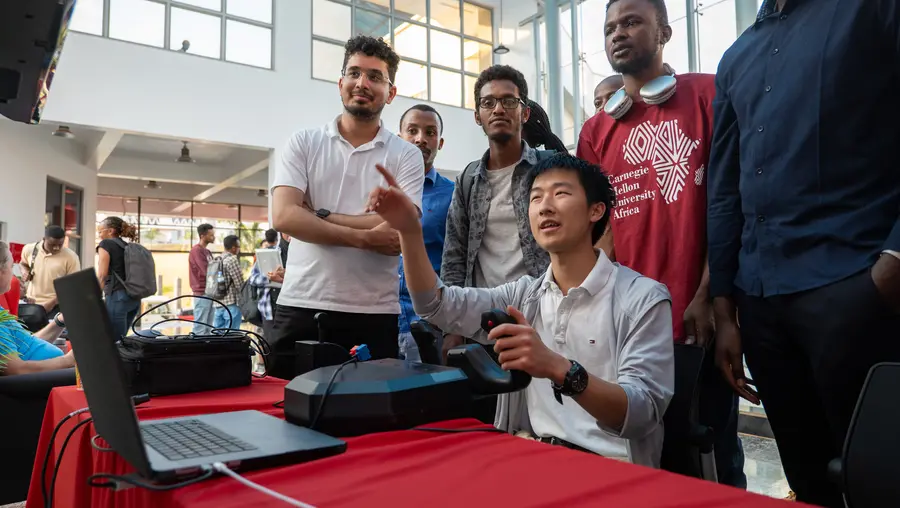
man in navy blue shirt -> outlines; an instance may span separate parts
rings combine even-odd
[[[436,273],[440,273],[447,215],[454,189],[454,183],[437,172],[433,165],[435,159],[439,151],[443,146],[442,129],[442,120],[438,112],[429,105],[417,104],[405,112],[401,118],[399,136],[418,147],[422,152],[425,164],[425,178],[422,200],[422,222],[424,239],[429,259]],[[401,256],[399,268],[400,284],[399,347],[401,358],[413,361],[421,361],[418,349],[410,331],[410,323],[420,320],[413,309],[410,296],[407,289]]]
[[[758,396],[743,373],[743,353],[773,430],[788,481],[800,501],[827,506],[844,506],[839,490],[826,478],[827,461],[839,457],[860,388],[871,365],[883,361],[900,361],[900,173],[897,162],[900,98],[900,8],[895,0],[765,0],[756,21],[724,55],[717,73],[713,140],[708,177],[708,231],[711,292],[715,299],[718,364],[735,391],[755,403]]]

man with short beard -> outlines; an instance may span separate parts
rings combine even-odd
[[[443,122],[441,116],[432,106],[417,103],[401,116],[399,136],[412,143],[421,150],[425,166],[425,180],[423,188],[421,225],[427,253],[435,273],[439,274],[443,250],[447,216],[454,189],[454,183],[438,173],[434,166],[434,161],[444,142],[442,136]],[[401,358],[412,361],[421,361],[421,356],[411,333],[410,324],[420,319],[416,314],[407,288],[403,267],[403,260],[401,255],[399,272],[400,280],[400,301],[401,311],[399,319],[399,345]]]
[[[577,151],[579,157],[600,165],[607,171],[616,191],[617,206],[612,215],[607,241],[612,247],[610,255],[614,260],[666,285],[671,293],[675,342],[697,343],[709,349],[701,382],[699,420],[716,431],[715,454],[719,482],[746,489],[746,478],[743,472],[743,453],[737,431],[738,398],[715,368],[711,346],[715,338],[706,251],[706,168],[709,162],[713,124],[712,103],[715,93],[714,76],[705,74],[673,74],[663,62],[663,48],[673,36],[664,0],[611,0],[608,5],[605,29],[606,53],[613,69],[622,74],[624,90],[613,95],[603,110],[588,121],[582,129]]]
[[[453,286],[486,288],[499,286],[528,274],[538,278],[549,265],[549,255],[535,243],[528,221],[528,190],[522,187],[523,178],[545,152],[538,152],[523,140],[523,126],[530,118],[527,82],[520,71],[505,65],[496,65],[484,70],[475,83],[475,123],[483,129],[490,145],[481,159],[470,163],[458,177],[448,216],[440,279]],[[444,351],[462,342],[463,337],[448,335],[444,342]]]
[[[276,166],[272,194],[272,227],[293,237],[274,321],[275,331],[275,360],[270,374],[289,379],[295,375],[294,342],[298,340],[317,340],[320,326],[330,341],[348,349],[357,344],[368,344],[373,358],[396,358],[398,354],[399,287],[397,274],[399,249],[398,236],[375,214],[364,212],[368,191],[384,182],[375,165],[386,167],[417,206],[421,206],[424,172],[423,153],[413,145],[386,130],[380,119],[383,108],[394,100],[397,92],[394,82],[400,59],[385,41],[366,36],[357,36],[347,42],[338,88],[344,111],[332,121],[320,128],[301,131],[291,136]],[[325,311],[325,317],[317,321],[314,316]]]

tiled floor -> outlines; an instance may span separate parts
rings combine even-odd
[[[788,495],[789,488],[782,469],[779,454],[774,440],[767,438],[741,434],[745,457],[745,465],[744,470],[747,477],[749,491],[777,498],[782,498]]]

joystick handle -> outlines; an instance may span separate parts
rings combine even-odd
[[[492,309],[483,313],[481,317],[481,327],[486,333],[490,333],[494,328],[503,324],[516,324],[516,320],[502,310],[498,309]],[[531,376],[524,371],[516,370],[510,370],[509,373],[511,377],[511,385],[519,389],[526,387],[531,382]],[[497,354],[492,347],[486,345],[485,349],[499,366],[499,359]]]
[[[486,333],[490,333],[492,329],[503,324],[516,324],[516,320],[503,311],[498,309],[491,309],[491,310],[483,313],[481,317],[481,327]]]

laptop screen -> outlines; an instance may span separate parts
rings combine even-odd
[[[67,326],[69,340],[72,345],[76,362],[96,430],[108,443],[140,473],[148,477],[151,473],[149,463],[141,436],[137,418],[119,354],[111,322],[104,303],[96,274],[92,268],[54,280],[60,308]]]

